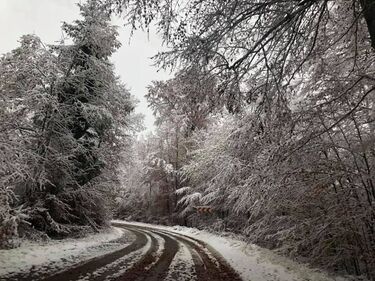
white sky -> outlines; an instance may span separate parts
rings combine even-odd
[[[0,54],[5,53],[17,47],[20,36],[32,33],[38,36],[46,43],[53,43],[61,38],[62,34],[60,26],[63,21],[70,22],[79,18],[79,10],[76,4],[78,0],[0,0]],[[129,31],[127,27],[120,26],[124,22],[120,21],[116,22],[120,27],[119,30],[120,35],[118,39],[122,43],[122,47],[118,51],[112,58],[116,68],[116,72],[140,102],[137,107],[136,112],[142,112],[145,116],[145,125],[147,131],[153,130],[153,125],[154,119],[151,110],[147,107],[147,103],[143,96],[146,94],[146,88],[152,80],[164,80],[170,77],[169,72],[159,71],[153,66],[150,57],[157,53],[157,51],[162,49],[161,38],[154,33],[150,32],[149,36],[143,32],[136,32],[129,43]]]

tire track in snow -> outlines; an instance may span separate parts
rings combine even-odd
[[[138,250],[146,246],[148,241],[147,236],[143,233],[138,231],[130,230],[135,234],[136,238],[134,242],[128,246],[122,249],[103,256],[93,258],[74,267],[68,270],[63,271],[43,279],[25,279],[28,280],[32,280],[55,281],[63,281],[78,280],[85,277],[83,275],[94,273],[98,268],[102,268],[120,259],[124,256],[126,256],[133,252]],[[100,275],[89,280],[103,280]]]
[[[121,276],[128,270],[133,267],[136,263],[141,261],[145,257],[143,256],[154,255],[155,251],[158,249],[156,240],[145,232],[144,231],[128,230],[143,236],[147,238],[147,243],[142,247],[110,263],[103,267],[98,268],[98,269],[91,273],[86,274],[77,281],[106,281],[117,280],[117,278]]]
[[[159,249],[159,254],[153,256],[151,255],[145,256],[144,261],[138,263],[133,267],[124,273],[119,280],[149,281],[153,281],[164,280],[164,279],[168,273],[168,268],[172,261],[178,250],[178,243],[172,238],[162,233],[156,232],[152,229],[141,228],[135,227],[135,229],[148,233],[157,239],[161,237],[164,241],[164,242]],[[129,230],[132,230],[133,226],[123,225],[119,225],[119,227],[123,227]]]
[[[74,265],[73,267],[49,276],[45,274],[42,276],[20,276],[20,278],[12,279],[18,281],[33,280],[54,281],[128,281],[157,281],[161,280],[172,281],[190,281],[194,280],[211,281],[237,281],[241,280],[237,273],[230,267],[221,255],[208,245],[196,239],[170,231],[148,227],[129,224],[114,224],[112,225],[129,230],[135,235],[135,240],[129,245],[121,249],[105,255],[91,259],[82,263]]]
[[[167,277],[166,275],[165,281],[173,281],[177,280],[182,281],[193,281],[197,279],[195,268],[192,255],[185,243],[179,241],[179,249],[171,263],[169,267]]]
[[[238,274],[234,271],[220,254],[214,249],[212,247],[201,241],[187,236],[169,231],[151,228],[152,227],[138,226],[127,224],[116,224],[115,222],[114,226],[120,227],[122,226],[128,229],[128,227],[134,227],[139,230],[143,229],[161,235],[167,236],[167,237],[180,245],[183,244],[189,249],[194,263],[197,280],[212,281],[240,281],[242,280]],[[166,239],[166,249],[169,249],[168,241]],[[162,279],[150,279],[151,280],[164,280]],[[148,279],[138,279],[148,281]]]

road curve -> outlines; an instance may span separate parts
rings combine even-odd
[[[131,244],[126,247],[102,256],[91,259],[62,271],[51,275],[47,273],[40,273],[32,271],[26,275],[15,276],[8,280],[21,281],[27,280],[60,281],[157,281],[161,280],[172,281],[191,281],[195,280],[210,281],[238,281],[242,280],[239,276],[228,264],[220,254],[208,245],[196,239],[169,231],[149,227],[120,223],[114,223],[113,225],[120,228],[124,228],[135,235],[135,239]]]

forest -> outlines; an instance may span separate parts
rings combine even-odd
[[[166,225],[182,225],[216,232],[241,234],[248,241],[294,259],[328,271],[375,279],[375,0],[191,0],[89,0],[79,5],[82,19],[61,25],[67,40],[54,45],[46,45],[35,35],[23,35],[18,48],[0,57],[0,248],[16,248],[22,239],[62,239],[86,234],[109,226],[112,218]],[[148,32],[155,25],[167,49],[156,53],[152,59],[157,67],[171,71],[173,78],[152,82],[145,91],[145,97],[155,116],[155,130],[141,136],[141,119],[134,111],[137,101],[115,72],[110,58],[122,44],[117,40],[119,27]],[[116,27],[111,22],[112,17],[120,17],[124,26]]]

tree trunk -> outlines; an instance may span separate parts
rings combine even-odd
[[[360,0],[361,6],[362,6],[363,14],[367,24],[369,33],[370,34],[371,44],[374,50],[375,50],[375,0]]]

